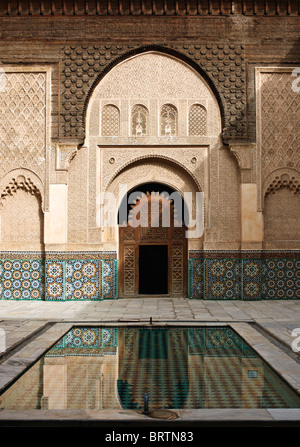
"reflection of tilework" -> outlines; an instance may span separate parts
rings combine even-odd
[[[108,347],[108,346],[112,347],[116,347],[117,345],[117,328],[111,328],[107,327],[109,328],[101,328],[101,346],[104,347]]]
[[[73,328],[54,345],[52,349],[48,352],[47,356],[70,355],[92,355],[115,354],[116,350],[112,348],[116,348],[118,344],[118,329],[110,327],[107,328],[103,327],[94,327],[77,327]]]
[[[222,355],[222,351],[231,350],[230,355],[235,355],[239,352],[243,356],[258,356],[250,347],[235,331],[228,327],[217,327],[207,328],[202,327],[198,328],[188,328],[189,342],[189,354],[193,355],[197,355],[218,356]],[[229,355],[227,351],[224,355]]]
[[[4,299],[27,300],[31,300],[42,299],[44,291],[44,268],[41,260],[0,260],[0,296]]]
[[[70,260],[66,262],[66,300],[71,299],[88,299],[90,300],[95,299],[99,299],[99,261],[91,260]]]
[[[293,252],[290,253],[282,252],[271,254],[267,252],[256,253],[256,255],[252,252],[236,253],[236,255],[226,259],[226,253],[216,252],[218,253],[207,252],[202,256],[197,257],[196,253],[192,251],[189,261],[189,297],[193,299],[236,299],[249,300],[272,299],[300,299],[300,267],[299,252]]]
[[[113,299],[117,298],[117,261],[114,259],[110,260],[101,260],[101,275],[102,279],[101,290],[101,295],[103,299]]]

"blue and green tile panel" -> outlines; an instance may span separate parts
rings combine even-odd
[[[17,259],[13,259],[12,254],[0,260],[0,295],[1,299],[26,300],[48,300],[55,301],[78,300],[94,300],[117,299],[117,259],[106,257],[102,259],[90,257],[88,258],[76,256],[76,259],[66,258],[57,255],[52,258],[45,258],[38,253],[35,258],[33,253],[31,254],[25,253],[18,253]],[[22,260],[22,255],[27,257]]]
[[[238,253],[194,252],[190,252],[189,263],[189,298],[194,299],[223,300],[280,300],[284,299],[289,300],[295,300],[300,299],[300,261],[299,252],[252,252]]]

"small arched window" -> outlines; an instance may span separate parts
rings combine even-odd
[[[145,106],[141,105],[136,105],[132,108],[131,121],[131,134],[134,136],[142,136],[147,135],[148,131],[148,110]]]
[[[207,131],[207,113],[205,107],[199,104],[194,104],[190,107],[189,114],[189,120],[188,124],[189,132],[189,136],[201,136],[206,135]]]
[[[119,136],[120,132],[120,113],[118,108],[114,105],[105,105],[102,110],[101,125],[101,135],[104,136]]]
[[[172,105],[167,104],[162,106],[161,110],[160,119],[160,132],[161,136],[173,136],[177,134],[177,109]]]

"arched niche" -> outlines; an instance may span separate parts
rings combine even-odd
[[[43,207],[42,184],[40,180],[33,172],[23,169],[18,169],[8,173],[0,183],[0,216],[1,220],[0,231],[0,243],[3,250],[18,249],[23,249],[40,250],[44,242],[44,220]]]
[[[92,89],[86,108],[86,138],[83,146],[71,163],[75,168],[69,170],[69,197],[68,208],[69,218],[68,237],[70,244],[78,243],[79,226],[81,242],[87,241],[101,246],[102,250],[118,250],[118,240],[113,234],[114,230],[108,230],[102,227],[100,216],[100,195],[110,190],[116,177],[124,174],[137,159],[144,160],[136,163],[145,167],[152,157],[152,163],[147,169],[151,171],[140,173],[148,177],[141,181],[155,181],[167,184],[177,190],[181,189],[189,192],[202,191],[208,199],[210,179],[209,157],[214,156],[216,167],[219,150],[222,144],[221,139],[222,123],[221,112],[217,98],[208,82],[190,65],[172,55],[157,51],[147,51],[131,56],[112,67]],[[200,104],[207,112],[207,123],[205,135],[189,135],[189,112],[193,104]],[[102,111],[107,105],[117,108],[120,114],[119,135],[102,134]],[[161,136],[161,109],[166,104],[171,104],[177,112],[177,124],[176,135],[167,132]],[[133,134],[132,129],[132,111],[137,104],[147,111],[147,131]],[[173,185],[173,174],[178,177]]]
[[[155,157],[147,157],[135,161],[125,166],[110,182],[105,192],[101,196],[97,205],[97,220],[102,231],[102,242],[104,247],[108,250],[114,250],[118,251],[119,246],[118,231],[118,212],[125,195],[134,190],[138,190],[141,184],[146,184],[159,183],[179,193],[183,199],[187,201],[189,206],[189,228],[192,229],[192,221],[196,219],[197,207],[196,198],[202,199],[205,196],[197,194],[203,192],[202,188],[188,171],[181,166],[167,159]],[[188,238],[188,245],[190,249],[202,246],[203,236],[197,237],[196,232],[194,237]],[[104,201],[105,195],[109,200],[111,197],[113,208]],[[204,224],[207,219],[207,211],[204,206]],[[108,219],[107,212],[111,213],[109,217],[111,225],[107,226]]]
[[[161,112],[168,106],[171,111],[176,111],[176,120],[180,124],[176,130],[176,137],[190,136],[188,129],[188,117],[191,106],[199,103],[207,112],[207,123],[206,136],[220,136],[222,128],[220,108],[216,96],[206,80],[193,68],[183,61],[168,54],[157,51],[148,51],[129,57],[113,67],[97,84],[90,95],[86,110],[86,143],[92,137],[101,137],[101,114],[107,105],[113,106],[120,110],[120,137],[128,137],[132,134],[130,125],[131,119],[131,111],[135,104],[141,104],[149,111],[149,123],[146,135],[153,138],[161,136]],[[203,117],[199,116],[201,122],[198,126],[202,126]],[[198,120],[197,113],[193,119]],[[170,132],[172,137],[175,132]],[[111,121],[115,121],[114,116]]]

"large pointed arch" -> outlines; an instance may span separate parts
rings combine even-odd
[[[111,70],[122,62],[135,56],[151,52],[155,52],[163,55],[170,56],[185,63],[189,67],[195,71],[207,84],[210,88],[216,99],[219,105],[222,124],[222,130],[228,126],[227,119],[226,103],[214,80],[206,70],[186,55],[175,49],[163,46],[164,45],[151,44],[132,49],[117,57],[109,64],[104,69],[97,77],[93,83],[84,101],[83,118],[83,127],[87,129],[87,117],[89,104],[95,90],[101,81]]]

